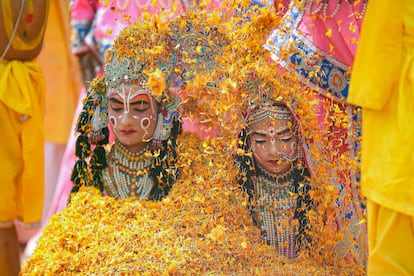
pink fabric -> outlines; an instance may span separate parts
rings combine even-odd
[[[143,15],[147,13],[152,15],[159,14],[163,11],[175,10],[171,13],[165,11],[163,19],[168,20],[173,18],[179,14],[184,12],[191,7],[185,6],[186,0],[157,0],[155,5],[153,4],[154,0],[111,0],[107,1],[91,0],[74,0],[71,9],[71,20],[77,20],[94,21],[94,38],[99,41],[103,40],[112,42],[115,37],[119,34],[122,29],[131,24],[138,21],[143,20]],[[222,1],[218,0],[212,0],[210,4],[204,9],[212,10],[220,7]]]
[[[115,37],[127,26],[144,19],[144,14],[154,15],[170,9],[175,8],[174,12],[166,13],[164,17],[167,20],[174,17],[185,10],[180,1],[168,0],[158,0],[156,5],[152,5],[152,0],[111,0],[107,1],[91,0],[74,0],[71,6],[71,15],[72,27],[76,28],[80,25],[89,27],[86,31],[84,42],[89,50],[103,63],[105,59],[105,52],[112,44]],[[78,54],[85,52],[83,48],[78,49],[75,45],[73,53]],[[74,43],[78,43],[75,39]]]
[[[114,0],[108,1],[107,5],[102,4],[103,1],[96,1],[80,0],[74,2],[72,15],[72,19],[87,19],[94,18],[95,22],[95,38],[99,40],[102,39],[107,39],[112,41],[121,30],[132,23],[136,22],[142,18],[143,13],[155,14],[159,13],[163,10],[167,10],[173,7],[174,3],[177,3],[177,12],[171,15],[171,18],[184,10],[180,1],[166,0],[158,0],[157,6],[152,6],[152,0],[130,0],[118,1]],[[84,2],[90,2],[91,6],[86,8]]]
[[[75,19],[80,20],[93,21],[94,17],[95,17],[95,13],[99,4],[99,0],[76,0],[71,3],[71,20]]]
[[[310,10],[306,8],[302,17],[295,27],[296,32],[302,36],[301,41],[331,61],[350,71],[354,61],[357,45],[363,20],[358,16],[363,9],[364,1],[358,1],[356,6],[349,4],[348,1],[329,0],[328,8],[326,14],[330,15],[340,2],[339,10],[334,17],[323,19],[321,11],[316,15],[309,11],[315,11],[318,4],[316,0],[312,1],[308,0],[307,3],[314,2]],[[354,155],[358,144],[355,148],[354,141],[347,135],[350,129],[355,129],[355,124],[346,129],[339,127],[334,127],[330,129],[332,136],[330,139],[333,143],[330,152],[335,151],[339,153],[349,152]],[[329,91],[323,89],[319,86],[321,93],[315,96],[319,103],[316,109],[321,129],[326,130],[327,126],[325,122],[327,117],[335,116],[332,110],[332,99],[327,97]],[[362,218],[359,194],[355,193],[355,187],[345,187],[342,193],[348,193],[351,191],[352,202],[353,206],[340,202],[338,208],[342,209],[344,213],[353,217]],[[282,14],[288,14],[291,0],[274,0],[274,4]],[[341,112],[348,115],[349,121],[353,125],[352,115],[354,110],[353,106],[344,104],[338,106]],[[334,183],[336,184],[346,177],[348,180],[350,176],[350,172],[343,172]],[[344,218],[338,218],[337,227],[343,227],[343,222]],[[279,62],[277,66],[287,67]],[[305,86],[311,83],[304,80]],[[360,261],[364,262],[365,258],[362,256]]]
[[[336,60],[349,66],[352,66],[354,59],[363,19],[356,16],[363,10],[363,1],[358,1],[356,6],[350,5],[347,1],[333,0],[329,0],[327,12],[329,16],[341,1],[339,10],[333,18],[322,19],[319,13],[317,16],[309,13],[306,9],[302,18],[296,28],[303,35],[316,47]],[[285,14],[288,10],[292,0],[274,0],[274,4],[281,15]],[[327,34],[330,29],[331,35]],[[311,11],[316,9],[313,6]]]
[[[352,66],[354,59],[362,22],[362,20],[352,16],[356,12],[361,11],[363,1],[359,1],[359,4],[354,7],[349,4],[345,1],[343,1],[336,16],[331,19],[321,19],[320,17],[313,19],[309,14],[305,14],[298,27],[298,28],[308,39],[312,41],[314,45],[337,60],[349,66]],[[339,0],[330,0],[327,13],[330,14],[337,4]],[[330,28],[332,36],[328,37],[327,33]],[[332,52],[330,50],[330,44],[334,47]]]
[[[59,213],[62,209],[66,207],[68,196],[72,188],[72,183],[70,179],[72,171],[75,161],[75,149],[76,141],[75,132],[75,128],[77,117],[75,117],[73,122],[73,126],[70,133],[66,149],[64,155],[62,159],[62,165],[60,170],[56,188],[55,187],[55,192],[51,206],[47,214],[46,221],[50,219],[53,214]],[[79,101],[76,109],[75,114],[79,114],[83,108],[82,101]],[[86,95],[86,90],[87,89],[83,88],[80,94],[80,98],[83,99]]]
[[[305,3],[305,12],[295,28],[299,34],[305,38],[305,43],[308,43],[313,48],[317,49],[322,55],[330,58],[333,62],[337,62],[350,69],[352,67],[354,59],[362,23],[362,19],[358,15],[363,9],[363,1],[359,1],[355,7],[347,2],[349,1],[330,0],[326,14],[331,15],[339,3],[341,3],[338,11],[334,17],[325,19],[321,18],[322,10],[316,15],[311,12],[316,10],[318,4],[314,3],[310,9],[307,9]],[[319,120],[322,128],[325,126],[324,119],[329,111],[325,103],[327,99],[325,95],[329,92],[322,89],[322,93],[317,96],[320,103],[317,108]],[[274,5],[280,13],[288,18],[287,13],[292,8],[290,0],[274,0]],[[338,130],[337,134],[337,138],[346,138],[347,135],[342,130]],[[350,112],[346,106],[341,108],[344,113]],[[347,150],[344,144],[339,152]],[[314,0],[312,2],[318,2]]]
[[[357,5],[353,6],[346,1],[330,0],[328,5],[327,14],[331,14],[338,4],[338,2],[342,2],[336,16],[330,19],[323,19],[319,16],[315,17],[306,12],[303,17],[298,26],[298,30],[316,47],[328,56],[341,63],[351,68],[353,64],[362,23],[362,19],[355,16],[363,9],[363,1],[359,1]],[[347,134],[345,129],[336,129],[336,139],[338,142],[334,143],[337,151],[342,153],[348,151],[348,147],[347,143],[342,143],[342,146],[338,147],[341,139],[347,142]],[[326,97],[321,94],[318,97],[319,103],[319,121],[324,128],[324,119],[330,111],[326,109]],[[352,107],[344,106],[341,110],[345,113],[352,114]]]

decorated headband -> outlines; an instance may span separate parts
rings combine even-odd
[[[285,103],[275,101],[271,99],[267,99],[260,102],[250,106],[248,110],[246,111],[245,120],[248,125],[261,121],[267,118],[272,118],[282,120],[287,120],[292,121],[294,120],[292,112],[288,108]]]
[[[244,119],[245,124],[248,125],[258,122],[270,117],[270,118],[294,121],[293,113],[288,107],[286,102],[280,101],[276,101],[273,94],[278,95],[278,90],[282,89],[280,87],[267,81],[263,77],[259,77],[256,72],[249,72],[244,89],[249,96],[248,102],[245,106]],[[280,85],[284,84],[278,78],[275,82]]]

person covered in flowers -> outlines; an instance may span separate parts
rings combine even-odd
[[[71,178],[73,185],[72,192],[77,192],[81,186],[95,186],[105,194],[121,199],[131,197],[148,200],[159,200],[168,193],[178,176],[178,170],[175,165],[177,158],[176,148],[177,138],[181,131],[181,118],[178,108],[180,101],[178,96],[187,86],[196,75],[202,72],[208,73],[216,67],[215,57],[221,54],[221,45],[227,43],[225,36],[220,32],[217,26],[206,21],[203,12],[179,16],[172,22],[138,23],[124,29],[115,40],[113,46],[108,52],[103,76],[95,79],[91,84],[83,109],[79,117],[76,129],[79,134],[76,144],[76,155],[79,159],[75,163]],[[109,141],[109,130],[109,126],[115,137],[114,143],[104,151]]]
[[[303,152],[302,143],[299,126],[294,115],[285,103],[276,101],[265,95],[260,95],[256,103],[251,103],[244,117],[247,126],[239,135],[239,150],[237,156],[237,164],[241,172],[240,183],[249,197],[249,206],[254,224],[260,228],[264,241],[276,248],[279,254],[289,258],[297,257],[299,249],[306,247],[309,238],[306,234],[308,224],[307,211],[313,206],[310,197],[310,184],[308,180],[310,173],[307,167]]]
[[[164,76],[168,79],[166,71],[171,72],[169,60],[174,54],[170,51],[164,53],[164,60],[159,59],[157,66],[152,67],[151,58],[158,59],[150,55],[144,54],[146,47],[150,47],[154,41],[145,39],[153,29],[135,26],[125,30],[115,41],[114,46],[109,52],[105,68],[104,76],[93,79],[83,109],[78,119],[77,132],[80,134],[77,139],[76,154],[79,159],[76,163],[72,175],[73,187],[72,192],[77,192],[81,185],[96,186],[105,194],[119,199],[133,197],[145,200],[158,200],[167,194],[178,176],[178,172],[175,166],[176,154],[176,139],[181,129],[181,124],[178,111],[176,110],[177,100],[169,91],[169,80],[165,81]],[[106,152],[104,147],[109,141],[108,121],[116,140],[111,144]]]

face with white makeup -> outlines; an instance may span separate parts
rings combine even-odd
[[[255,121],[249,125],[248,131],[251,149],[255,162],[266,171],[272,174],[282,174],[289,170],[298,156],[298,137],[294,128],[294,122],[292,116],[286,115],[285,110],[282,114],[278,114],[278,108],[274,110],[270,110],[266,113],[269,115]]]
[[[110,90],[108,97],[108,118],[113,132],[115,136],[130,152],[135,153],[144,149],[150,142],[152,140],[157,123],[157,119],[159,110],[159,106],[156,100],[152,97],[147,88],[143,88],[141,84],[127,84],[121,83],[120,85]]]

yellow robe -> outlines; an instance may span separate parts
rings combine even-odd
[[[43,124],[45,88],[44,78],[38,63],[34,61],[2,60],[0,64],[0,158],[1,186],[0,201],[0,227],[8,227],[16,218],[24,222],[27,227],[34,227],[40,225],[42,216],[44,181],[44,175]]]
[[[414,0],[370,0],[362,28],[360,40],[352,73],[348,102],[362,107],[362,125],[361,190],[368,200],[367,212],[369,249],[368,266],[368,275],[414,275],[414,201],[414,40]]]
[[[75,56],[71,54],[69,1],[65,0],[55,0],[50,2],[48,21],[45,33],[44,41],[42,50],[38,58],[39,63],[45,76],[46,82],[46,102],[45,125],[45,141],[58,144],[66,144],[73,124],[73,119],[79,95],[82,88],[82,81],[78,61]]]
[[[389,0],[372,0],[369,4],[363,27],[352,74],[348,102],[362,107],[362,169],[362,191],[369,199],[386,207],[414,217],[414,71],[414,1],[410,0],[395,1]]]

